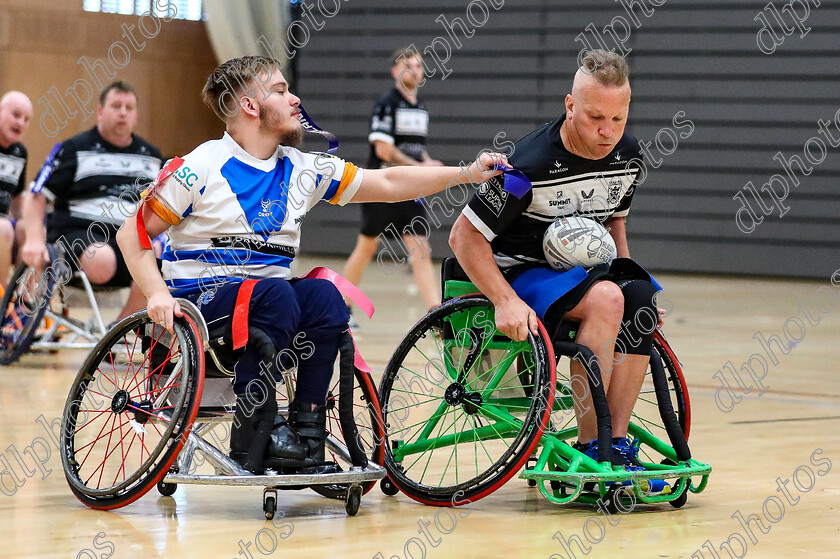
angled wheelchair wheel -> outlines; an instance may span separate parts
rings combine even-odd
[[[493,306],[485,296],[473,295],[450,300],[421,319],[402,341],[388,364],[380,385],[380,395],[386,434],[385,463],[391,481],[411,498],[429,505],[448,506],[482,498],[499,488],[523,466],[539,442],[551,410],[555,380],[554,354],[547,334],[541,324],[539,335],[516,343],[495,329]]]
[[[2,328],[0,328],[0,365],[8,365],[18,360],[28,349],[42,320],[55,287],[56,277],[51,265],[45,267],[45,271],[42,275],[34,268],[21,264],[15,271],[2,300]]]
[[[358,432],[358,441],[369,461],[381,465],[384,460],[384,445],[385,437],[383,420],[375,385],[369,373],[355,370],[353,414]],[[328,434],[325,457],[329,461],[336,462],[345,472],[352,467],[352,460],[341,428],[338,405],[339,391],[338,387],[339,381],[337,376],[327,395],[327,421],[326,426]],[[310,489],[323,496],[334,499],[345,500],[349,488],[349,484],[337,484],[333,485],[313,485]],[[278,391],[278,407],[283,408],[289,405],[288,392],[280,387]],[[377,482],[361,483],[362,494],[366,494]]]
[[[138,499],[163,479],[183,446],[197,414],[203,386],[204,354],[197,328],[189,318],[175,318],[174,336],[154,324],[143,310],[123,320],[111,329],[90,353],[73,383],[62,417],[61,455],[64,472],[73,493],[83,504],[102,510],[122,507]]]

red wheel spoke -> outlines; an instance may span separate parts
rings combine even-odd
[[[105,463],[112,452],[117,449],[115,444],[114,449],[109,452],[110,446],[111,441],[113,436],[113,431],[117,429],[113,429],[109,434],[107,443],[106,444],[105,456],[101,464],[101,468],[100,475],[97,482],[97,488],[101,488],[101,483],[102,475],[105,469],[104,467]],[[120,434],[122,434],[122,427],[125,423],[121,423],[118,429],[120,429]],[[115,413],[115,418],[117,417]]]
[[[92,451],[93,447],[97,441],[105,435],[101,434],[108,425],[107,419],[94,440],[80,448],[75,449],[75,453],[77,453],[84,448],[88,446],[92,446],[91,447],[86,455],[83,459],[79,466],[79,470],[83,466],[85,461]],[[113,425],[117,415],[113,415],[111,424]]]
[[[103,371],[99,368],[97,368],[97,372],[101,373],[104,377],[112,383],[117,390],[119,388],[116,381],[117,377],[116,371],[112,365],[112,371],[114,374],[114,380],[113,380],[108,376],[107,371]]]
[[[131,348],[130,354],[128,350],[129,345],[125,335],[122,336],[124,346],[126,347],[127,357],[127,371],[133,374],[137,374],[132,361],[133,356],[139,336],[135,336],[134,342]],[[109,351],[111,360],[112,370],[114,373],[116,380],[116,369],[113,362],[114,358],[113,351]],[[126,376],[120,388],[124,389],[129,376]],[[113,345],[111,349],[113,350]]]
[[[96,417],[92,418],[79,428],[75,429],[74,433],[78,433],[81,429],[85,427],[97,419],[102,416],[102,414],[112,411],[110,409],[106,409],[98,412],[95,413],[97,413]],[[81,411],[89,411],[93,412],[96,410],[78,410]]]
[[[77,452],[89,446],[94,444],[117,429],[119,427],[115,427],[106,433],[103,433],[95,439],[79,448],[75,450]],[[112,426],[115,422],[115,420],[118,416],[115,414],[113,417]],[[125,425],[124,421],[121,425]],[[107,420],[106,423],[107,426]]]
[[[122,481],[126,480],[125,468],[125,464],[126,458],[129,454],[134,441],[137,437],[137,433],[134,432],[131,440],[128,447],[123,456],[123,460],[122,464],[115,477],[114,481],[111,485],[116,485],[116,480],[119,475],[119,472],[122,471],[123,473],[123,477]],[[141,465],[142,463],[142,448],[141,450]]]
[[[151,457],[151,451],[146,447],[145,442],[145,432],[141,437],[141,442],[142,448],[144,448],[145,449],[148,456]],[[142,460],[142,450],[141,452],[141,462]]]
[[[155,348],[159,342],[161,337],[164,335],[165,331],[161,331],[161,335],[156,338],[153,338],[151,345],[141,364],[141,368],[144,368],[147,358],[149,361],[149,366],[150,372],[148,376],[146,376],[144,380],[148,379],[151,375],[155,373],[155,370],[160,369],[172,356],[172,347],[168,348],[167,354],[166,358],[162,361],[161,365],[153,369],[151,367],[151,357]],[[139,383],[136,385],[139,386]],[[142,380],[139,382],[143,382]]]
[[[176,353],[170,356],[159,365],[150,371],[148,375],[138,381],[135,385],[131,387],[128,391],[129,392],[137,388],[159,370],[163,369],[167,361],[173,357],[180,354],[180,348]],[[159,372],[158,373],[158,377],[155,381],[154,389],[156,389],[160,380],[163,375]],[[180,371],[176,377],[181,375]]]
[[[158,427],[156,423],[152,422],[151,424],[155,429],[160,436],[163,437],[163,435]]]
[[[161,388],[135,395],[131,396],[134,398],[139,398],[155,392],[160,392],[168,388],[173,388],[177,386],[179,386],[183,383],[179,383],[177,384],[169,385]]]
[[[104,468],[105,464],[110,456],[116,449],[117,445],[103,458],[102,462],[90,476],[92,478],[96,473],[96,471],[101,470],[97,486],[98,489],[101,484],[101,477],[104,472]],[[129,431],[124,434],[122,438],[124,438],[133,431]],[[122,423],[119,428],[120,428],[126,424]],[[85,484],[91,479],[89,477]]]
[[[114,486],[121,470],[124,470],[126,458],[125,448],[123,443],[124,437],[119,441],[119,443],[121,454],[122,459],[120,468],[118,468],[111,486]],[[136,436],[136,431],[133,435]]]
[[[151,417],[158,417],[151,412],[155,412],[164,410],[174,408],[174,406],[168,406],[155,409],[150,412],[136,407],[128,404],[127,409],[131,409],[138,412],[144,413]]]

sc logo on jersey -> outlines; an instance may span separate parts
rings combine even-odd
[[[193,186],[198,178],[197,174],[193,173],[189,167],[183,166],[177,170],[174,176],[184,187],[188,189]]]

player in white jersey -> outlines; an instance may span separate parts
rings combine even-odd
[[[150,318],[171,331],[174,315],[182,314],[173,296],[183,296],[197,303],[210,328],[229,322],[242,288],[251,290],[248,324],[266,332],[277,349],[299,351],[297,395],[290,408],[289,425],[275,430],[271,447],[254,448],[255,434],[275,420],[271,407],[258,407],[252,415],[240,413],[252,393],[273,393],[273,383],[255,348],[249,345],[237,363],[234,389],[238,397],[239,426],[231,435],[231,454],[251,471],[260,471],[265,452],[316,472],[324,462],[325,400],[337,353],[339,335],[347,329],[348,313],[336,286],[322,279],[290,279],[289,266],[299,245],[300,225],[307,211],[319,200],[342,205],[349,202],[398,201],[427,196],[465,180],[459,167],[397,167],[379,170],[364,170],[333,156],[298,152],[303,133],[299,115],[299,99],[289,92],[279,61],[263,57],[242,57],[221,64],[208,79],[202,97],[226,124],[224,137],[201,145],[188,155],[168,162],[138,216],[127,220],[117,238],[133,276],[147,297]],[[500,173],[489,168],[506,160],[499,154],[485,154],[467,169],[473,183]],[[162,277],[147,239],[169,229],[170,243],[163,256]]]

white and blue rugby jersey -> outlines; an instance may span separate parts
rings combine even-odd
[[[361,185],[363,172],[351,163],[326,154],[304,153],[294,148],[279,146],[274,155],[263,161],[249,154],[226,132],[222,139],[206,142],[184,157],[183,162],[164,183],[155,185],[154,195],[148,202],[149,208],[170,224],[170,241],[162,256],[162,274],[173,294],[181,295],[210,290],[216,285],[229,281],[240,281],[247,278],[289,277],[291,263],[300,244],[300,228],[306,213],[320,200],[343,205],[351,200]]]

